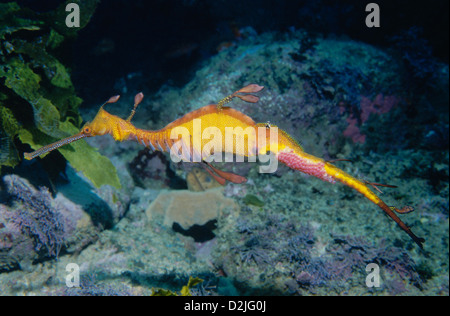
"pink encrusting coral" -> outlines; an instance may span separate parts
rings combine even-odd
[[[343,133],[344,136],[352,139],[354,143],[365,143],[366,137],[366,135],[362,134],[358,125],[358,121],[356,118],[352,117],[348,117],[346,120],[349,124]]]
[[[393,96],[384,96],[381,93],[377,95],[373,101],[366,97],[361,95],[360,107],[361,111],[360,116],[361,125],[365,123],[369,118],[371,114],[381,115],[389,112],[393,108],[400,102],[400,98]],[[349,125],[347,127],[344,131],[343,135],[352,139],[356,143],[365,143],[366,135],[362,134],[358,123],[358,119],[353,114],[346,119]]]
[[[366,97],[362,96],[360,105],[361,107],[361,119],[362,123],[367,121],[371,113],[379,115],[379,114],[383,114],[389,112],[393,107],[397,106],[400,101],[400,98],[395,96],[383,96],[383,94],[378,94],[373,101]]]

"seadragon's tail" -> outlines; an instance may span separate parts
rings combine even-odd
[[[373,191],[368,188],[368,183],[363,182],[348,174],[339,168],[327,162],[325,162],[324,168],[327,174],[333,178],[339,181],[348,186],[353,188],[365,196],[365,197],[378,206],[390,217],[408,234],[419,247],[423,249],[423,245],[422,245],[425,240],[415,235],[411,230],[394,212],[402,213],[407,212],[403,210],[413,211],[413,208],[405,207],[400,210],[395,207],[390,207],[376,195]]]
[[[409,235],[420,248],[423,248],[424,239],[417,236],[410,229],[394,212],[405,213],[412,210],[412,208],[406,207],[399,210],[394,207],[390,207],[377,196],[367,185],[377,186],[381,184],[372,184],[363,182],[330,163],[322,159],[306,153],[303,151],[302,147],[284,132],[278,134],[278,149],[276,154],[279,161],[291,168],[316,177],[328,182],[334,183],[338,181],[354,189],[359,192],[372,202],[378,206],[390,217]]]

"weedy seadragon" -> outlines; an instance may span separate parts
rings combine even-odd
[[[24,154],[25,159],[32,159],[75,141],[88,137],[101,136],[109,133],[117,141],[134,140],[151,149],[178,155],[182,160],[200,163],[222,186],[227,180],[234,183],[242,183],[246,181],[245,177],[232,173],[222,171],[211,165],[207,158],[214,154],[221,154],[242,155],[248,157],[271,154],[279,161],[291,168],[331,183],[338,181],[356,190],[379,207],[405,231],[419,247],[423,248],[424,239],[416,236],[412,231],[395,213],[409,213],[414,208],[407,206],[400,209],[393,206],[389,206],[369,188],[379,191],[378,186],[395,187],[388,185],[363,181],[352,176],[324,159],[306,153],[300,144],[285,132],[269,123],[255,123],[250,117],[235,109],[224,106],[236,97],[248,102],[255,103],[260,99],[252,94],[260,91],[264,88],[256,84],[250,84],[221,100],[216,104],[207,105],[191,112],[176,120],[159,130],[154,131],[137,128],[131,122],[137,107],[144,97],[142,93],[136,94],[132,111],[127,119],[123,119],[104,110],[106,104],[117,102],[119,96],[112,97],[103,104],[92,122],[86,123],[79,133],[43,147],[33,152]],[[231,127],[235,137],[230,146],[226,141],[226,137],[196,137],[203,134],[225,135]],[[200,120],[201,125],[198,129],[195,123]],[[273,137],[273,130],[276,129],[276,137]],[[238,138],[245,141],[238,142]]]

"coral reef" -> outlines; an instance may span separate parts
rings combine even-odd
[[[33,240],[34,248],[38,253],[41,251],[47,252],[49,257],[57,257],[64,243],[64,240],[73,232],[75,228],[72,223],[64,221],[61,213],[51,205],[52,198],[48,190],[42,188],[38,191],[33,191],[27,183],[22,179],[12,176],[5,176],[4,182],[6,182],[7,190],[9,194],[15,202],[20,204],[12,214],[11,219],[12,224],[16,226],[21,233]]]
[[[57,198],[53,198],[47,188],[36,189],[26,180],[15,175],[5,175],[2,180],[7,194],[5,198],[8,204],[0,204],[0,251],[4,259],[0,270],[7,270],[17,268],[27,268],[32,262],[58,257],[61,251],[79,251],[95,239],[96,228],[81,208],[65,198],[61,193]],[[16,264],[11,265],[11,261]],[[9,263],[6,259],[10,258]]]
[[[324,289],[328,295],[333,291],[337,293],[350,290],[353,280],[366,278],[364,268],[370,263],[377,263],[382,270],[384,282],[381,289],[392,294],[398,294],[406,291],[406,285],[410,284],[421,290],[425,280],[417,271],[417,266],[406,251],[394,246],[389,246],[383,241],[376,243],[369,242],[364,238],[351,235],[333,237],[328,244],[323,244],[323,237],[318,237],[315,229],[310,226],[300,225],[296,226],[286,220],[286,216],[272,215],[260,224],[251,224],[250,219],[245,216],[238,220],[238,230],[242,238],[238,245],[216,258],[216,264],[222,265],[226,272],[227,276],[233,278],[242,283],[248,282],[258,284],[262,281],[254,278],[255,270],[267,279],[271,279],[283,274],[282,284],[264,282],[267,293],[286,289],[291,293],[321,293]],[[265,289],[259,285],[260,290]]]
[[[175,227],[189,235],[195,235],[196,225],[198,230],[200,226],[211,226],[211,221],[216,221],[226,209],[238,212],[238,205],[231,199],[223,197],[222,188],[217,188],[201,192],[194,192],[183,190],[165,192],[161,192],[148,208],[146,214],[149,221],[155,221],[160,223],[169,228]],[[210,229],[206,229],[202,234],[206,234]],[[201,240],[204,239],[199,236],[197,238]],[[212,233],[211,237],[215,236]]]
[[[249,105],[236,101],[232,105],[260,121],[270,121],[289,131],[310,151],[327,159],[351,158],[353,163],[335,162],[346,171],[360,178],[399,186],[395,189],[383,188],[383,199],[394,204],[415,205],[415,211],[407,215],[409,223],[426,238],[425,250],[421,251],[378,211],[351,190],[338,184],[333,185],[283,167],[274,174],[257,174],[257,164],[217,165],[249,178],[245,185],[227,184],[225,188],[209,188],[210,179],[201,171],[180,165],[128,143],[115,143],[110,137],[88,140],[115,164],[124,187],[119,193],[109,188],[93,192],[108,205],[83,218],[104,223],[102,216],[108,217],[108,229],[95,231],[97,240],[74,245],[78,252],[64,242],[58,260],[47,260],[59,238],[58,229],[40,250],[40,259],[36,253],[38,234],[28,236],[27,230],[21,230],[10,220],[14,207],[21,201],[0,205],[0,271],[0,282],[6,294],[58,294],[67,290],[63,282],[67,263],[78,263],[83,281],[79,295],[144,295],[177,293],[192,275],[204,280],[190,294],[261,295],[448,295],[448,149],[445,145],[446,118],[436,115],[431,91],[441,91],[439,105],[445,104],[446,65],[435,65],[442,70],[428,92],[420,96],[407,86],[403,59],[386,50],[344,38],[324,38],[293,29],[290,33],[253,35],[222,51],[207,62],[184,88],[164,87],[157,93],[154,104],[141,107],[135,124],[144,128],[158,128],[190,110],[219,100],[244,83],[255,82],[266,86],[259,104]],[[68,173],[71,197],[80,194],[85,213],[89,211],[91,186],[76,182],[74,173]],[[23,258],[14,254],[19,236],[27,241],[26,245],[33,255],[34,265],[24,273]],[[371,263],[380,266],[381,285],[377,289],[365,286],[366,266]],[[54,202],[45,190],[32,189],[33,195],[40,196],[43,206]],[[178,190],[167,181],[173,178],[186,178],[188,189]],[[129,105],[117,111],[129,112]],[[57,207],[46,213],[54,213],[62,209]],[[355,130],[346,132],[350,124]],[[168,291],[153,291],[159,287]]]
[[[53,293],[55,294],[65,296],[129,296],[133,296],[138,294],[133,293],[129,288],[124,285],[118,286],[117,285],[113,286],[106,284],[102,284],[101,280],[95,275],[89,275],[80,279],[80,286],[78,287],[65,288],[59,293]]]

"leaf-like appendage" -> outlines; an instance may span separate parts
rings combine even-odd
[[[259,98],[259,97],[252,95],[236,95],[236,97],[238,97],[244,101],[252,103],[254,103],[258,102]]]
[[[117,96],[113,96],[107,101],[104,103],[111,104],[109,103],[114,103],[118,101],[120,97],[120,95],[115,95]]]
[[[236,93],[255,93],[260,91],[265,87],[255,84],[251,84],[237,91]]]

